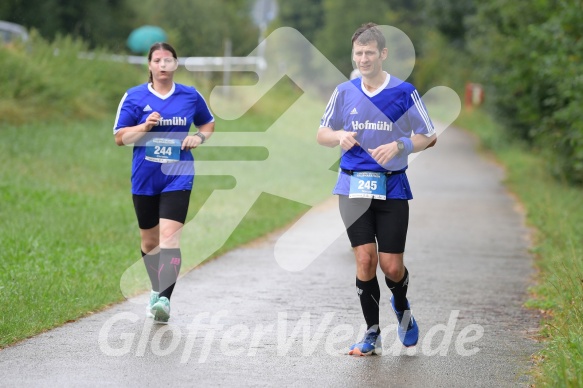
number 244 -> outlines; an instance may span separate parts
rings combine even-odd
[[[156,146],[155,147],[154,155],[164,155],[171,156],[172,154],[172,147]]]

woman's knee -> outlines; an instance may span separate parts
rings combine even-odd
[[[159,245],[159,229],[157,225],[156,227],[149,229],[140,229],[141,245],[142,250],[147,253],[152,251],[156,249]]]
[[[179,248],[180,242],[180,238],[183,225],[177,221],[165,220],[161,222],[160,235],[160,243],[161,247],[166,248]]]
[[[144,252],[148,253],[154,251],[159,245],[159,241],[157,237],[142,237],[141,242],[141,247]]]

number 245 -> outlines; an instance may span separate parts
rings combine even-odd
[[[358,186],[359,190],[364,190],[362,189],[371,190],[376,190],[377,188],[377,182],[375,181],[367,181],[359,180]]]

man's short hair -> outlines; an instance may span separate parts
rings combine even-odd
[[[359,45],[365,45],[372,41],[377,41],[377,47],[381,52],[386,46],[386,41],[384,36],[380,30],[375,23],[370,22],[360,26],[355,32],[352,37],[352,47],[356,41]]]

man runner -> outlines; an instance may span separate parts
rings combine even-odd
[[[382,66],[388,52],[383,34],[374,23],[368,23],[357,29],[352,38],[353,59],[361,76],[338,85],[331,97],[321,121],[317,137],[318,144],[330,147],[340,146],[342,150],[338,180],[332,194],[339,194],[339,207],[356,260],[356,286],[367,328],[363,339],[350,347],[350,355],[382,354],[382,349],[379,322],[379,309],[380,289],[376,274],[378,263],[385,277],[385,282],[392,293],[391,304],[399,322],[398,335],[401,342],[407,347],[416,345],[418,341],[418,325],[411,313],[410,305],[406,296],[409,283],[409,274],[403,260],[409,217],[408,200],[413,199],[406,173],[409,154],[421,151],[435,144],[436,138],[435,130],[419,94],[414,86],[383,71]]]

